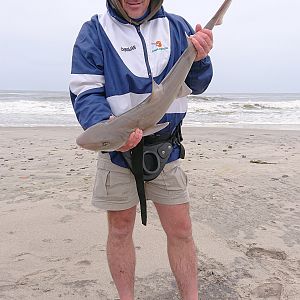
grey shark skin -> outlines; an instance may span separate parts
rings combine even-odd
[[[191,91],[185,83],[185,80],[196,57],[196,51],[191,41],[187,37],[188,46],[166,77],[158,86],[153,79],[152,86],[152,93],[142,102],[133,108],[126,112],[109,120],[101,122],[90,127],[79,136],[76,141],[79,146],[88,150],[97,151],[113,151],[118,149],[126,143],[131,133],[137,128],[143,129],[143,137],[159,131],[167,126],[170,123],[157,124],[165,114],[168,109],[175,99],[189,95]],[[222,23],[222,19],[232,0],[225,0],[221,7],[214,16],[207,24],[205,28],[212,30],[214,26]]]

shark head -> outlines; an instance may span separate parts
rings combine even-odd
[[[121,140],[118,144],[116,141],[115,137],[111,138],[104,139],[106,138],[102,138],[101,141],[85,141],[81,139],[81,136],[79,136],[76,141],[79,146],[88,150],[95,151],[113,151],[119,149],[125,143],[122,141]]]
[[[79,146],[92,151],[109,151],[111,147],[110,144],[111,146],[110,142],[106,141],[104,141],[100,143],[82,143],[78,137],[77,141],[76,141]]]
[[[112,134],[108,127],[107,127],[105,123],[99,123],[89,128],[88,135],[87,132],[82,133],[76,140],[76,143],[81,147],[89,150],[96,151],[113,151],[120,148],[124,143],[124,133],[120,130]]]

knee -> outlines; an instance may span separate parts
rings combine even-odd
[[[187,242],[191,241],[193,239],[192,236],[192,227],[191,222],[188,218],[188,220],[180,220],[176,222],[173,223],[172,226],[171,226],[165,230],[168,238],[171,242],[173,240],[177,241],[179,240]]]
[[[112,212],[114,213],[109,213],[108,221],[109,225],[109,237],[120,241],[126,239],[131,238],[132,236],[133,229],[134,225],[134,218],[130,215],[128,215],[116,212]]]

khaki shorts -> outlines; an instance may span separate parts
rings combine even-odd
[[[97,207],[102,209],[114,211],[124,210],[133,207],[139,203],[135,180],[133,175],[129,169],[118,166],[112,163],[108,154],[99,153],[95,183],[93,193],[92,204]],[[170,163],[166,164],[160,175],[155,179],[151,181],[145,182],[145,189],[146,199],[157,203],[170,205],[181,204],[189,201],[189,196],[187,190],[187,176],[180,166],[180,160],[177,160]]]

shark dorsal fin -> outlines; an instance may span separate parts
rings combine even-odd
[[[182,98],[187,96],[191,94],[192,92],[192,90],[188,87],[186,83],[184,82],[181,87],[177,96],[177,98]]]

